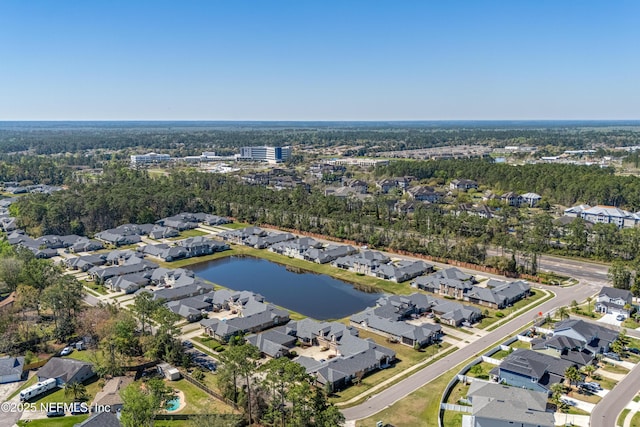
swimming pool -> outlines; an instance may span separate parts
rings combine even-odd
[[[180,398],[178,397],[176,397],[172,399],[168,401],[167,401],[165,409],[170,412],[172,411],[176,411],[180,406]]]

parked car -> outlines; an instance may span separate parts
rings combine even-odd
[[[64,348],[63,349],[60,353],[61,356],[65,356],[70,354],[73,350],[73,348],[69,346],[68,346]]]
[[[630,348],[626,348],[626,350],[632,353],[637,355],[640,354],[640,349],[633,347],[628,347]]]
[[[596,390],[602,390],[602,388],[600,384],[596,382],[586,382],[585,385]]]
[[[186,340],[182,342],[182,345],[187,348],[192,348],[194,347],[192,342],[191,342],[187,340]]]
[[[47,418],[63,417],[65,416],[65,412],[61,410],[57,410],[53,411],[48,411],[46,414]]]
[[[625,320],[625,316],[620,314],[621,315],[617,315],[616,318],[617,321],[623,321]]]
[[[572,400],[564,398],[563,398],[559,401],[562,401],[560,402],[569,406],[576,406],[576,402]]]

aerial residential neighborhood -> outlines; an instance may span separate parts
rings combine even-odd
[[[347,1],[32,2],[6,0],[0,3],[0,276],[0,427],[640,427],[640,86],[637,79],[640,2],[548,1],[435,2]]]

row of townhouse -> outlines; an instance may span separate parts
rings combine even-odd
[[[584,204],[571,207],[564,210],[564,216],[571,217],[579,217],[591,223],[614,224],[619,228],[631,228],[637,226],[640,222],[640,212],[633,213],[613,206],[596,205],[592,207]]]
[[[434,299],[422,294],[416,293],[408,296],[390,296],[381,298],[376,306],[367,309],[350,317],[350,323],[355,326],[370,330],[408,346],[416,348],[420,348],[433,343],[442,337],[442,327],[437,324],[426,323],[419,325],[410,324],[405,321],[414,317],[429,312],[433,306]]]
[[[525,281],[507,282],[491,279],[483,286],[478,286],[475,277],[465,273],[456,268],[449,268],[438,271],[431,275],[419,277],[411,282],[411,286],[433,293],[496,309],[502,309],[530,295],[530,285]]]
[[[356,273],[380,278],[400,283],[407,281],[434,270],[433,266],[422,261],[415,261],[403,260],[395,262],[381,252],[365,250],[358,253],[338,258],[331,262],[332,266],[355,272]]]
[[[171,245],[163,243],[162,244],[148,245],[138,248],[139,251],[146,255],[150,255],[154,257],[159,258],[167,262],[171,262],[175,260],[209,255],[214,253],[229,250],[229,245],[203,236],[198,236],[173,242]]]
[[[94,237],[99,240],[116,246],[120,246],[134,244],[141,242],[143,236],[147,236],[152,239],[160,239],[176,237],[183,231],[197,228],[201,224],[213,226],[230,223],[228,219],[214,215],[202,213],[193,213],[186,212],[173,216],[164,218],[159,220],[154,224],[126,224],[97,233]]]
[[[58,249],[64,249],[73,252],[83,252],[99,250],[104,248],[103,244],[95,240],[89,239],[87,237],[75,235],[46,235],[35,239],[30,237],[22,230],[15,230],[8,234],[7,239],[10,244],[23,247],[31,251],[38,258],[49,258],[58,255]]]
[[[298,356],[292,360],[304,367],[307,373],[313,376],[317,384],[329,388],[333,391],[340,390],[350,385],[353,379],[364,376],[373,371],[385,368],[395,361],[396,356],[393,350],[377,344],[373,340],[360,338],[357,329],[337,322],[319,322],[308,318],[298,321],[291,321],[284,325],[261,333],[247,336],[247,341],[258,348],[262,354],[272,357],[280,357],[288,355],[297,344],[306,347],[316,346],[327,349],[325,359],[316,359],[304,356]]]

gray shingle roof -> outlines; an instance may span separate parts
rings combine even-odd
[[[18,374],[22,374],[23,370],[24,362],[24,357],[4,357],[0,359],[0,376],[5,376]]]

